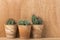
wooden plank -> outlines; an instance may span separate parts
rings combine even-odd
[[[7,0],[8,5],[7,5],[9,8],[8,7],[9,11],[9,18],[12,18],[16,20],[17,22],[20,17],[20,3],[19,2],[21,1],[17,0]]]
[[[0,0],[0,37],[4,37],[5,35],[4,26],[5,22],[8,18],[8,9],[7,4],[4,0]]]

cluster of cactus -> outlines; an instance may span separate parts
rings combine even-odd
[[[41,18],[37,17],[34,15],[32,15],[32,23],[35,24],[42,24],[43,22]]]
[[[16,24],[15,20],[11,19],[10,19],[5,23],[8,25],[12,25]]]
[[[32,15],[32,23],[35,24],[42,24],[43,23],[42,19],[34,15]],[[18,23],[20,25],[30,25],[30,22],[27,20],[19,20]],[[10,19],[5,23],[8,25],[12,25],[16,24],[15,20],[11,19]]]
[[[21,25],[30,25],[30,22],[27,20],[19,20],[18,24]]]

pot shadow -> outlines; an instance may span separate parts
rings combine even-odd
[[[46,26],[44,24],[44,27],[42,31],[41,38],[46,38]]]
[[[33,33],[32,35],[33,30],[33,26],[31,24],[31,29],[30,36],[31,40],[33,37]]]
[[[16,38],[19,38],[19,32],[17,24],[16,27],[17,27],[16,34]]]

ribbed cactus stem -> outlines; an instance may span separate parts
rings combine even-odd
[[[20,25],[30,25],[30,22],[27,20],[19,20],[18,23]]]
[[[12,25],[16,24],[14,20],[13,19],[9,19],[6,23],[8,25]]]
[[[32,23],[35,24],[42,24],[43,22],[41,18],[37,17],[34,15],[32,15]]]

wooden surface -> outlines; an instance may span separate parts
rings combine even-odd
[[[0,40],[60,40],[60,38],[47,38],[35,39],[23,39],[17,38],[13,39],[7,38],[0,38]]]
[[[16,20],[17,21],[20,19],[26,19],[31,21],[31,17],[33,13],[34,14],[41,17],[43,19],[45,27],[42,35],[44,37],[60,37],[60,0],[0,0],[0,37],[4,37],[5,35],[4,27],[4,23],[5,23],[7,19],[12,18]]]
[[[17,38],[11,39],[13,38],[9,39],[11,38],[0,38],[0,40],[60,40],[60,38],[46,38],[34,39],[23,39]]]

